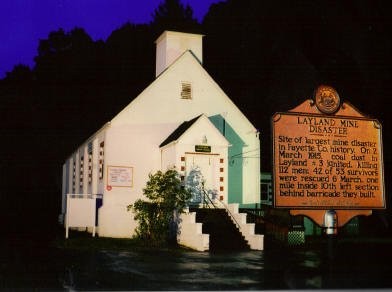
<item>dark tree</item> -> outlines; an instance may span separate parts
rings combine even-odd
[[[38,48],[38,55],[35,59],[36,64],[35,69],[38,80],[42,80],[56,82],[78,82],[83,80],[90,80],[93,75],[93,71],[97,66],[93,62],[98,62],[97,58],[97,47],[100,43],[95,43],[83,29],[79,28],[75,28],[69,32],[65,32],[61,29],[50,33],[47,39],[40,40]]]
[[[321,83],[325,83],[335,87],[343,99],[353,102],[361,110],[382,120],[386,119],[385,111],[380,110],[385,103],[391,76],[385,64],[391,64],[391,59],[388,50],[392,47],[388,32],[388,21],[381,1],[342,2],[334,3],[327,1],[320,1],[303,4],[285,1],[229,0],[212,5],[203,22],[203,30],[205,34],[205,54],[204,63],[207,69],[233,100],[261,132],[262,154],[262,168],[270,171],[271,144],[270,119],[274,112],[289,110],[307,98],[311,98],[315,87]]]
[[[165,0],[159,4],[159,6],[153,11],[153,19],[151,23],[156,35],[161,33],[165,30],[169,30],[189,32],[200,32],[200,26],[196,19],[193,16],[193,12],[192,8],[188,5],[184,6],[180,0]]]
[[[33,74],[32,71],[29,66],[21,64],[17,64],[19,65],[15,65],[12,71],[6,73],[5,81],[18,82],[31,82],[33,78]]]
[[[155,58],[155,50],[154,41],[151,28],[147,25],[138,25],[127,23],[120,28],[112,32],[105,44],[105,61],[104,65],[105,79],[110,85],[119,99],[118,107],[123,107],[141,92],[154,78]],[[115,109],[120,111],[120,108]]]

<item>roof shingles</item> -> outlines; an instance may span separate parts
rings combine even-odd
[[[183,133],[184,133],[202,116],[200,115],[188,121],[183,122],[183,123],[174,130],[159,146],[160,147],[162,147],[170,143],[179,139]]]

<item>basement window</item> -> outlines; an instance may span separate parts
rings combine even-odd
[[[181,85],[181,98],[184,99],[192,99],[192,90],[191,83],[189,82],[182,82]]]

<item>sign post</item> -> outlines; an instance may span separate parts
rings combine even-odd
[[[292,215],[304,215],[309,217],[319,225],[329,234],[337,232],[337,227],[341,227],[354,217],[360,215],[370,215],[373,209],[385,209],[385,200],[381,125],[377,120],[366,117],[348,103],[341,103],[337,92],[331,87],[322,85],[317,89],[314,100],[308,100],[289,112],[276,113],[272,118],[273,138],[274,186],[275,208],[289,208]]]

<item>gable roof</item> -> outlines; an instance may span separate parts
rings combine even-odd
[[[122,123],[124,121],[137,123],[145,119],[145,114],[140,112],[140,107],[144,107],[149,108],[151,117],[161,116],[161,109],[155,106],[156,104],[157,89],[165,78],[186,64],[188,72],[198,72],[203,80],[202,82],[206,82],[212,89],[217,91],[214,97],[219,97],[217,104],[222,102],[225,104],[220,104],[219,107],[209,107],[203,110],[204,113],[208,115],[214,115],[222,112],[222,106],[232,113],[228,116],[237,117],[252,130],[256,131],[256,129],[242,112],[226,94],[209,74],[199,61],[194,55],[192,51],[187,50],[180,56],[168,67],[148,86],[111,120],[112,126],[118,122]],[[210,93],[214,91],[200,91],[201,97],[212,94]],[[151,113],[154,109],[159,111],[159,115]],[[167,102],[162,105],[171,107],[170,103]],[[201,111],[192,113],[196,116]],[[174,121],[169,119],[170,122]]]
[[[183,134],[203,115],[200,115],[188,121],[186,121],[181,124],[158,146],[161,147],[162,147],[174,141],[178,140],[181,136]]]

